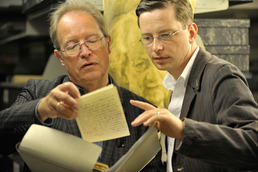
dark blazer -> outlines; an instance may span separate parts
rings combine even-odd
[[[176,140],[176,145],[173,157],[173,171],[198,172],[207,172],[253,170],[258,170],[258,106],[254,99],[243,74],[233,65],[223,60],[216,57],[205,51],[200,49],[192,68],[187,85],[186,91],[182,107],[181,118],[185,118],[186,124],[183,132],[184,136],[182,140]]]
[[[45,80],[29,80],[26,86],[18,96],[14,104],[9,108],[0,112],[0,129],[1,145],[0,149],[1,153],[6,153],[6,154],[15,152],[15,146],[22,138],[32,123],[41,124],[37,118],[35,114],[35,108],[38,103],[40,99],[47,95],[50,91],[58,85],[63,83],[69,81],[69,77],[64,75],[59,77],[52,82]],[[130,123],[141,113],[144,111],[131,105],[129,102],[130,99],[135,99],[143,101],[147,101],[126,89],[118,86],[117,87],[126,118],[130,132],[130,136],[106,141],[103,142],[103,150],[101,156],[100,161],[111,166],[123,155],[127,152],[134,143],[143,135],[147,128],[142,126],[136,127],[131,127]],[[47,125],[53,128],[81,137],[81,135],[75,120],[67,120],[59,118],[49,120]],[[147,166],[142,171],[151,171],[155,172],[165,167],[161,165],[160,152],[153,161]],[[111,76],[109,80],[112,80]]]

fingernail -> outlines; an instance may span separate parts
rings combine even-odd
[[[132,122],[131,123],[132,126],[136,126],[136,122],[134,121]]]
[[[143,124],[144,126],[148,126],[148,122],[144,122]]]

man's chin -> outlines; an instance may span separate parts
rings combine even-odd
[[[158,70],[165,71],[166,71],[166,69],[163,65],[155,64],[155,66]]]
[[[82,80],[86,81],[90,81],[99,80],[101,78],[100,75],[89,75],[91,76],[86,76],[82,77]]]
[[[103,73],[96,71],[98,72],[92,72],[84,74],[81,78],[82,80],[87,81],[92,81],[99,80],[103,79],[104,75]]]

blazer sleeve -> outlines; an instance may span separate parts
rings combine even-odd
[[[14,103],[8,108],[0,112],[0,139],[1,137],[0,153],[6,154],[13,153],[15,150],[15,146],[22,138],[30,126],[31,124],[36,123],[40,124],[40,122],[36,116],[35,113],[35,109],[37,105],[40,100],[41,96],[37,95],[37,89],[36,85],[35,80],[29,80],[25,88],[18,94],[16,99]]]

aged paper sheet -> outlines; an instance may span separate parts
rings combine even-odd
[[[104,87],[93,92],[87,94],[83,96],[78,100],[80,105],[79,114],[76,120],[82,135],[83,139],[89,142],[95,142],[113,139],[121,137],[130,135],[128,127],[126,120],[120,100],[117,89],[112,83],[111,85]]]
[[[92,171],[97,160],[101,152],[102,148],[92,143],[87,142],[80,138],[58,130],[51,128],[39,125],[33,124],[26,133],[21,142],[17,147],[17,150],[32,172],[81,172]]]
[[[51,128],[35,124],[33,124],[26,133],[21,142],[17,147],[17,150],[32,172],[88,172],[100,164],[96,162],[101,152],[102,148],[92,143],[87,142],[80,138],[58,130]],[[120,158],[113,166],[106,170],[106,172],[138,172],[143,168],[154,158],[161,148],[157,130],[155,126],[151,126],[145,133],[130,149],[127,153]]]
[[[105,172],[138,172],[142,170],[156,155],[161,149],[157,130],[155,126],[151,126],[143,136],[137,140],[137,141],[124,156],[123,156],[109,169]]]

